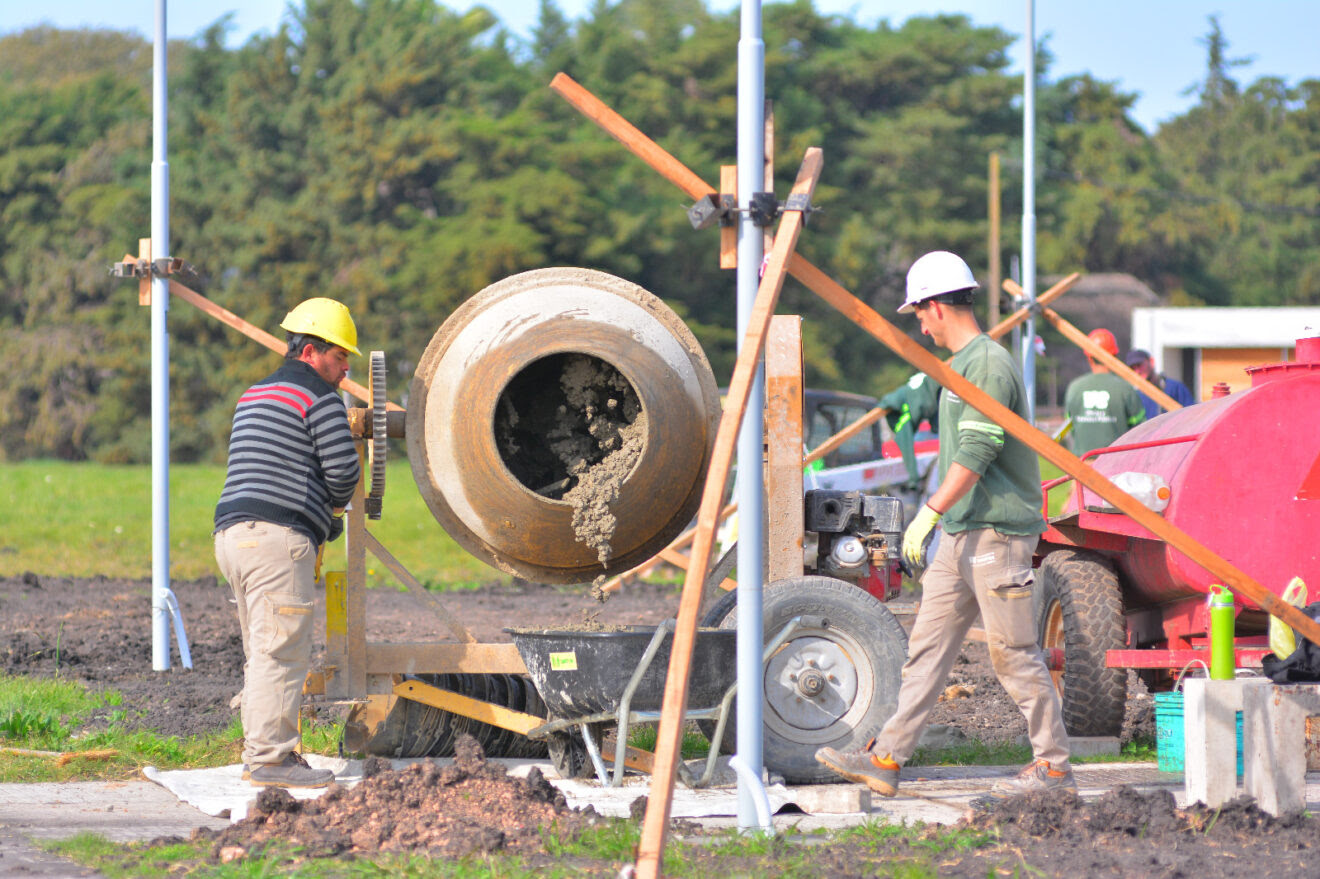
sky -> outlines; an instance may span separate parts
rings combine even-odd
[[[1234,69],[1233,75],[1244,83],[1269,74],[1295,84],[1305,78],[1320,78],[1320,52],[1315,51],[1320,29],[1320,2],[1313,0],[1153,0],[1035,0],[1036,39],[1046,38],[1055,59],[1049,77],[1088,72],[1098,79],[1117,82],[1124,91],[1139,93],[1132,115],[1148,132],[1189,107],[1195,99],[1182,93],[1204,76],[1205,50],[1200,41],[1209,30],[1208,15],[1217,14],[1229,43],[1229,58],[1252,58],[1250,65]],[[819,12],[846,15],[869,28],[882,18],[897,26],[912,14],[965,13],[978,25],[996,25],[1020,38],[1010,50],[1014,70],[1021,72],[1028,0],[815,0]],[[15,0],[5,0],[0,11],[0,32],[6,33],[43,23],[61,27],[116,27],[150,36],[154,29],[155,0],[134,0],[112,3],[101,0],[45,0],[30,7]],[[229,45],[239,45],[252,34],[276,30],[286,7],[284,0],[177,0],[169,5],[168,30],[171,38],[191,38],[228,11],[235,13]],[[511,31],[526,37],[536,24],[538,0],[489,0],[485,3]],[[558,7],[571,20],[584,14],[593,0],[557,0]],[[712,11],[728,11],[738,7],[736,0],[706,0]],[[445,4],[462,11],[473,4],[452,0]]]

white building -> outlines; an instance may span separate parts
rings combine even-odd
[[[1320,307],[1153,307],[1132,310],[1131,348],[1145,349],[1153,356],[1157,371],[1185,383],[1199,401],[1209,398],[1216,383],[1224,382],[1235,392],[1248,388],[1251,383],[1243,367],[1292,360],[1296,339],[1320,335]]]

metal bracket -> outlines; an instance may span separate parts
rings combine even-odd
[[[753,224],[759,227],[768,227],[774,224],[779,212],[779,203],[772,192],[756,192],[751,195],[748,208]]]
[[[687,212],[689,221],[693,228],[697,230],[708,228],[717,223],[721,226],[730,226],[734,224],[734,216],[737,212],[736,201],[734,195],[710,193],[706,195],[690,207]]]
[[[150,262],[144,259],[127,259],[112,264],[109,271],[110,276],[123,279],[136,278],[150,278],[157,275],[164,276],[179,274],[196,278],[198,274],[193,266],[180,258],[163,258]]]

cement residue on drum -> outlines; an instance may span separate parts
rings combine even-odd
[[[609,363],[583,353],[556,354],[536,361],[517,374],[501,395],[494,422],[497,445],[507,467],[526,487],[543,496],[568,502],[573,507],[572,528],[576,539],[593,549],[603,567],[612,555],[611,539],[618,523],[610,508],[618,499],[621,486],[641,458],[647,434],[647,423],[636,391],[626,377]]]

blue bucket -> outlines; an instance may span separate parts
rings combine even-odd
[[[1185,751],[1184,728],[1184,695],[1179,691],[1155,693],[1155,708],[1157,763],[1159,771],[1180,772],[1184,770]],[[1236,714],[1236,772],[1239,777],[1243,774],[1243,714],[1239,710]]]

